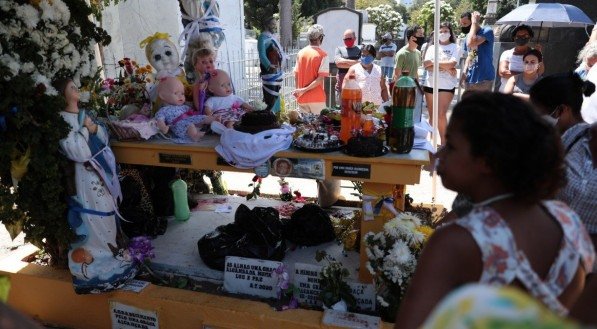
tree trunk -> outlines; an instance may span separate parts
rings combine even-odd
[[[291,21],[292,17],[292,5],[291,0],[280,0],[280,42],[283,48],[287,49],[291,48],[292,44],[292,25]]]
[[[346,8],[347,8],[355,10],[355,5],[356,1],[354,0],[346,0]]]

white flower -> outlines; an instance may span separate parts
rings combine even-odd
[[[23,73],[32,73],[35,69],[35,67],[33,63],[31,62],[26,62],[28,63],[24,63],[21,68]]]
[[[39,14],[38,10],[34,7],[28,4],[24,4],[16,8],[16,15],[21,18],[27,27],[32,30],[35,29],[39,21]]]
[[[19,72],[20,67],[19,60],[19,56],[18,54],[14,54],[15,57],[13,57],[8,54],[5,54],[0,56],[0,63],[8,67],[12,75],[12,76],[16,76]]]
[[[45,76],[41,74],[36,72],[32,77],[34,81],[34,85],[36,86],[39,84],[43,84],[46,88],[45,94],[50,96],[57,95],[57,91],[56,90],[52,85],[50,79],[49,79]]]
[[[376,272],[371,265],[371,262],[366,262],[366,267],[370,274],[376,274]]]
[[[14,3],[13,1],[0,1],[0,10],[8,12],[6,11],[8,11],[13,7]]]
[[[407,263],[413,259],[413,256],[409,248],[404,241],[399,240],[394,243],[392,248],[390,249],[389,254],[383,259],[389,261],[394,261],[403,264]]]
[[[386,302],[383,298],[384,297],[378,296],[377,295],[377,300],[379,303],[381,307],[388,307],[389,305],[390,304]]]
[[[68,8],[65,3],[60,0],[52,0],[51,3],[47,0],[42,0],[39,5],[42,12],[42,19],[45,21],[63,22],[63,25],[67,25],[69,21],[70,17],[70,12]]]

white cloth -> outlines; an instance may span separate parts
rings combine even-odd
[[[219,144],[214,149],[230,164],[237,168],[245,169],[249,169],[257,167],[264,163],[277,152],[288,149],[291,145],[293,140],[294,127],[284,124],[278,129],[272,129],[254,134],[241,132],[231,128],[227,128],[221,123],[214,121],[211,125],[211,129],[215,132],[221,135]]]
[[[511,72],[523,72],[524,70],[523,55],[514,55],[514,48],[512,48],[503,52],[500,57],[499,62],[506,61],[509,63],[508,68]],[[500,92],[503,92],[508,79],[506,78],[501,78],[501,83],[499,89]]]
[[[386,67],[394,67],[394,56],[387,56],[385,57],[381,57],[380,61],[380,65]],[[391,51],[396,52],[397,48],[396,44],[392,42],[390,45],[383,44],[379,47],[379,51]]]
[[[456,43],[451,43],[447,45],[439,45],[439,61],[454,61],[458,63],[460,56],[460,48]],[[456,87],[458,83],[458,79],[457,76],[452,75],[447,71],[440,71],[438,78],[438,89],[452,89]],[[435,57],[435,45],[430,45],[425,55],[424,61],[431,60],[429,61],[434,61]],[[433,71],[427,71],[428,75],[424,85],[431,88],[433,87]]]
[[[365,70],[361,64],[357,64],[353,66],[354,68],[355,78],[362,92],[362,102],[368,101],[378,105],[382,104],[383,102],[381,95],[381,79],[382,75],[380,66],[374,64],[370,73]]]
[[[584,97],[584,100],[582,105],[581,114],[583,118],[587,123],[591,124],[597,122],[597,91],[588,97]],[[590,71],[588,72],[586,80],[591,82],[597,85],[597,65],[593,65]]]
[[[213,111],[218,110],[227,109],[231,109],[236,104],[239,106],[243,104],[244,100],[239,96],[235,95],[223,96],[225,97],[213,96],[208,98],[205,102],[205,106]]]

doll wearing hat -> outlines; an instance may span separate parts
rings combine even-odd
[[[203,137],[205,133],[201,131],[199,126],[209,124],[214,120],[210,117],[205,115],[201,115],[190,106],[185,104],[184,86],[176,77],[169,77],[161,80],[158,86],[158,96],[164,106],[156,113],[155,117],[158,127],[162,133],[167,133],[170,129],[177,138],[182,142],[186,139],[197,141]]]
[[[205,101],[205,115],[212,115],[214,119],[220,122],[229,128],[232,128],[235,122],[239,121],[242,115],[247,111],[252,111],[253,107],[246,103],[241,97],[234,95],[231,81],[229,75],[224,70],[216,70],[209,80],[207,88],[211,96]]]

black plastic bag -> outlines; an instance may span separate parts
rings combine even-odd
[[[282,260],[285,254],[285,244],[282,238],[282,226],[277,210],[270,208],[256,207],[252,210],[242,203],[236,211],[234,223],[222,226],[202,237],[198,242],[199,253],[204,263],[210,268],[223,271],[225,266],[225,256],[235,256],[278,261]]]
[[[284,225],[283,230],[284,238],[298,245],[307,246],[313,246],[332,241],[335,237],[334,230],[328,213],[324,211],[321,207],[315,204],[307,204],[295,211],[288,222]]]

